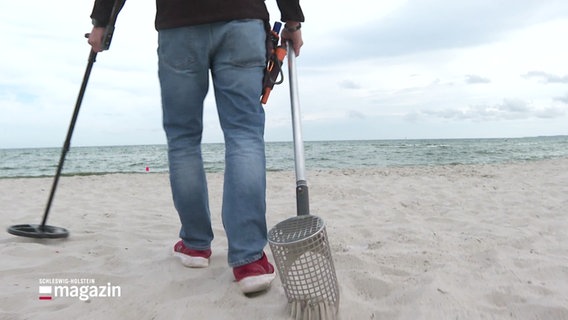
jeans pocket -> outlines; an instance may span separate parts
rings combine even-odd
[[[254,67],[264,67],[266,62],[266,32],[263,21],[259,20],[237,20],[230,23],[231,27],[230,31],[225,35],[225,48],[228,54],[228,63],[234,66],[247,68]]]

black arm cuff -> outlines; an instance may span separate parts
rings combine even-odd
[[[298,0],[277,0],[278,7],[281,13],[281,21],[285,22],[288,21],[293,21],[304,22],[305,20],[303,13]]]
[[[94,6],[91,15],[93,26],[98,27],[105,27],[109,24],[110,17],[115,0],[95,0]]]

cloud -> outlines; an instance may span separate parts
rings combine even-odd
[[[448,120],[461,120],[484,121],[509,120],[514,120],[534,118],[545,118],[547,119],[561,117],[567,114],[568,108],[556,107],[535,108],[523,100],[513,99],[505,99],[502,103],[491,105],[474,105],[460,109],[452,109],[448,108],[440,110],[424,110],[416,114],[411,114],[407,115],[406,119],[415,119],[420,115],[445,119]]]
[[[465,80],[467,84],[479,84],[490,83],[491,81],[490,79],[476,75],[466,75],[466,80]]]
[[[346,89],[361,89],[362,87],[361,85],[351,80],[344,80],[339,83],[339,85],[340,87]]]
[[[557,101],[561,102],[565,104],[568,104],[568,93],[563,96],[557,97],[554,98],[555,101]]]
[[[534,115],[538,118],[545,119],[552,119],[559,118],[565,116],[568,112],[568,108],[564,107],[557,107],[551,106],[541,110],[537,110]]]
[[[324,57],[318,56],[319,63],[328,63],[347,59],[358,60],[380,57],[389,57],[421,53],[431,51],[466,48],[500,41],[512,32],[558,16],[568,9],[568,2],[562,1],[515,1],[511,0],[501,1],[488,0],[472,1],[454,1],[431,0],[427,1],[408,1],[385,16],[365,24],[341,29],[333,33],[337,41],[329,43],[330,48],[325,50],[328,54]]]
[[[515,99],[505,99],[503,103],[497,106],[495,109],[502,112],[507,113],[526,113],[530,112],[530,109],[526,102],[521,100]]]
[[[535,78],[541,80],[541,82],[546,83],[568,83],[568,75],[560,76],[552,74],[542,71],[530,71],[522,76],[525,78],[530,79]]]
[[[364,114],[361,112],[353,110],[350,110],[348,113],[348,118],[353,119],[364,119],[366,118],[365,114]]]

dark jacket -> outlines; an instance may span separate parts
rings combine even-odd
[[[209,23],[241,19],[260,19],[269,22],[269,15],[264,0],[156,0],[156,11],[155,26],[156,30]],[[95,0],[94,6],[91,16],[94,25],[103,27],[107,25],[111,14],[112,8],[116,0]],[[299,4],[299,0],[276,0],[281,13],[280,21],[304,21],[303,13]]]

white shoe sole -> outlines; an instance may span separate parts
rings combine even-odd
[[[272,273],[263,275],[246,277],[237,282],[242,292],[245,294],[253,293],[263,291],[269,288],[276,275],[276,271]]]
[[[179,257],[181,261],[182,264],[187,267],[194,268],[203,268],[208,267],[209,263],[209,259],[208,258],[198,257],[192,257],[182,253],[176,252],[174,252],[174,256]]]

